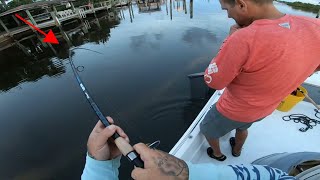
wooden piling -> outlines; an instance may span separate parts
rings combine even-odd
[[[132,3],[130,3],[131,11],[133,19],[134,17],[133,8],[132,7]]]
[[[5,25],[1,19],[0,18],[0,23],[1,25],[7,33],[11,36],[11,34],[9,30]]]
[[[50,12],[50,14],[52,18],[55,23],[55,24],[57,27],[61,26],[61,23],[54,12]]]
[[[47,48],[49,46],[46,44],[50,44],[48,43],[43,42],[43,39],[45,38],[41,38],[39,34],[36,32],[35,33],[37,38],[40,42],[43,47]]]
[[[193,17],[193,0],[190,0],[190,19],[194,18]]]
[[[166,6],[166,12],[168,16],[168,9],[167,0],[165,0]]]
[[[15,42],[19,49],[21,49],[27,56],[31,56],[32,55],[27,49],[27,48],[18,41],[15,41]]]
[[[52,7],[55,14],[57,14],[57,10],[55,6],[53,4]]]
[[[21,22],[17,19],[15,15],[12,14],[11,16],[17,24],[19,26],[21,26]]]
[[[129,4],[129,8],[128,8],[130,17],[130,21],[132,24],[133,21],[131,12],[131,8]]]
[[[70,5],[71,3],[71,7],[74,13],[76,11],[74,6],[71,0]]]
[[[101,30],[101,26],[98,18],[95,18],[95,21],[99,29],[100,30]]]
[[[29,18],[32,24],[36,26],[37,24],[33,17],[32,16],[29,10],[25,10],[25,11],[27,14],[27,15]]]
[[[172,21],[172,0],[170,0],[170,18]]]

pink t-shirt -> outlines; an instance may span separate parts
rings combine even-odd
[[[320,20],[311,18],[290,15],[286,15],[281,18],[273,20],[263,19],[254,21],[251,25],[235,32],[225,40],[218,54],[211,62],[205,73],[204,79],[208,86],[214,89],[225,89],[224,93],[217,102],[217,110],[226,117],[233,120],[243,122],[252,122],[264,117],[272,113],[283,99],[305,81],[305,79],[313,73],[315,69],[320,67]]]

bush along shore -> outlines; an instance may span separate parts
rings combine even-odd
[[[289,2],[278,0],[276,1],[282,3],[289,5],[287,6],[290,6],[295,9],[301,10],[309,12],[312,12],[317,14],[318,13],[320,9],[320,5],[316,5],[308,3],[296,2]]]

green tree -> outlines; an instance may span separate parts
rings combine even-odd
[[[17,7],[21,5],[33,3],[35,1],[33,0],[12,0],[12,1],[7,4],[7,5],[10,9],[13,8]]]
[[[7,7],[6,0],[1,0],[2,6],[4,6],[6,8]]]

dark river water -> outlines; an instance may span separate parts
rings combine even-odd
[[[75,50],[72,56],[75,64],[78,68],[80,76],[105,115],[110,115],[128,134],[132,143],[143,142],[147,143],[157,140],[161,140],[160,150],[169,151],[188,127],[206,102],[206,98],[193,97],[192,83],[186,75],[203,71],[218,51],[221,44],[234,21],[227,18],[226,12],[222,11],[218,1],[198,0],[193,2],[185,1],[162,2],[160,9],[149,10],[139,8],[135,3],[129,8],[115,9],[108,13],[98,13],[96,18],[90,17],[85,21],[70,22],[63,26],[63,31],[55,28],[60,44],[51,47],[40,42],[35,35],[31,33],[17,38],[27,37],[18,44],[12,46],[0,52],[0,179],[79,179],[85,162],[86,144],[88,136],[97,121],[96,117],[79,88],[68,62],[68,50],[76,46],[102,52],[98,54],[81,49]],[[122,159],[122,166],[120,170],[120,179],[128,179],[132,168],[126,159]],[[294,10],[285,5],[276,4],[284,12],[315,17],[315,14]],[[196,94],[201,97],[206,95]]]

